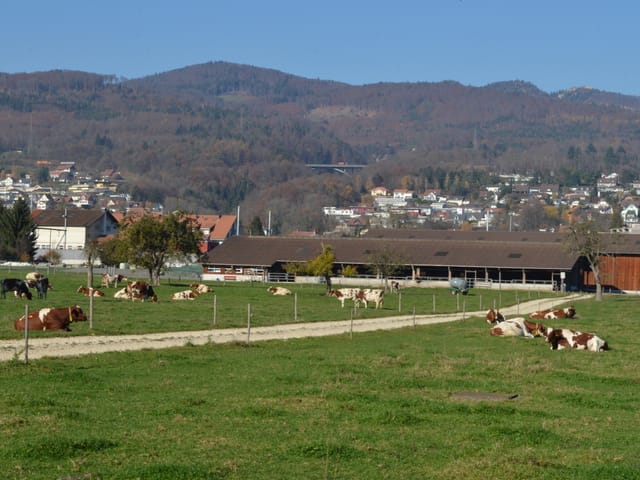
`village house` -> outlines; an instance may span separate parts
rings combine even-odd
[[[52,250],[57,251],[60,255],[62,263],[68,265],[80,265],[86,262],[84,250],[88,242],[116,234],[119,227],[118,220],[107,210],[89,210],[73,208],[61,210],[34,210],[31,215],[36,226],[36,242],[37,256],[41,256]]]

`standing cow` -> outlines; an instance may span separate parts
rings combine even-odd
[[[30,300],[32,299],[32,295],[29,289],[28,283],[22,280],[13,278],[2,279],[1,290],[1,297],[6,299],[6,292],[13,291],[17,297],[25,297]]]
[[[36,290],[38,299],[46,299],[48,291],[51,287],[49,283],[49,279],[46,277],[41,277],[36,280],[35,285]]]

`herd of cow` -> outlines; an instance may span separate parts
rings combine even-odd
[[[490,309],[486,315],[486,321],[493,326],[488,333],[493,336],[520,336],[528,338],[543,336],[553,350],[568,349],[583,349],[597,352],[609,349],[607,342],[594,334],[581,332],[565,328],[552,328],[534,320],[572,319],[576,313],[574,306],[561,309],[548,309],[532,313],[528,319],[521,317],[506,319],[497,309]],[[16,321],[14,326],[16,330],[24,330],[26,321],[30,330],[70,330],[70,323],[88,320],[79,305],[61,308],[45,308],[28,313],[28,320],[23,316]],[[152,286],[144,281],[130,281],[123,275],[102,274],[101,287],[118,287],[122,282],[126,282],[125,286],[115,292],[114,297],[134,301],[148,301],[157,302],[158,298]],[[48,290],[53,288],[49,283],[48,278],[36,272],[27,273],[25,280],[10,278],[2,279],[1,296],[6,299],[6,292],[14,292],[16,297],[32,299],[30,288],[35,288],[39,299],[46,299]],[[384,290],[380,289],[343,288],[328,291],[328,295],[339,300],[343,309],[346,300],[351,300],[356,309],[362,304],[367,308],[369,303],[374,303],[376,309],[382,308],[384,300]],[[190,289],[173,293],[171,300],[193,300],[201,294],[210,292],[211,288],[204,284],[195,283],[190,285]],[[89,296],[100,297],[105,296],[104,291],[90,287],[80,286],[76,292]],[[276,296],[291,295],[291,291],[283,287],[269,286],[267,291]]]
[[[529,319],[522,317],[507,319],[496,309],[491,309],[487,312],[486,319],[492,327],[488,332],[493,336],[520,336],[528,338],[545,337],[545,343],[549,343],[552,350],[571,349],[579,349],[600,352],[610,349],[607,342],[593,333],[585,333],[567,328],[559,328],[547,327],[542,323],[533,321],[535,320],[572,319],[576,314],[575,308],[571,306],[563,309],[548,309],[535,312],[529,315]]]
[[[31,330],[62,330],[69,331],[71,323],[88,320],[86,315],[78,305],[61,308],[45,308],[29,312],[27,320],[24,315],[15,321],[14,328],[18,330],[24,330],[26,325]],[[157,302],[158,298],[152,286],[144,281],[129,281],[124,275],[117,275],[103,274],[101,278],[101,288],[119,287],[122,282],[126,282],[125,286],[114,293],[114,298],[127,299],[133,301],[148,301]],[[31,300],[33,296],[29,289],[35,288],[39,299],[46,299],[48,290],[53,288],[49,282],[48,278],[37,272],[31,272],[26,275],[25,280],[14,278],[4,278],[1,283],[1,298],[6,298],[7,292],[13,292],[16,297]],[[172,300],[195,299],[199,294],[211,291],[207,285],[201,284],[192,284],[190,289],[182,292],[177,292],[172,295]],[[105,296],[104,291],[98,288],[80,286],[76,291],[86,296],[101,297]]]

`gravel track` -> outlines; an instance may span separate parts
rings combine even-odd
[[[47,338],[33,338],[29,340],[28,359],[37,359],[47,357],[66,357],[109,352],[172,348],[182,346],[237,342],[253,342],[269,340],[327,336],[381,330],[387,330],[422,325],[459,321],[474,317],[485,317],[486,310],[451,314],[394,316],[372,319],[363,319],[339,321],[287,324],[265,327],[237,328],[182,332],[171,332],[136,335],[55,337]],[[537,310],[549,308],[590,297],[590,295],[575,294],[560,298],[540,299],[501,309],[502,313],[507,317],[522,316]],[[0,340],[0,361],[24,360],[25,338],[16,340]]]

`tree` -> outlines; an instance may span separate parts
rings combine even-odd
[[[564,241],[564,245],[568,252],[584,257],[587,261],[593,274],[596,287],[596,301],[602,301],[602,281],[600,267],[600,263],[601,257],[607,254],[609,243],[602,234],[598,231],[597,225],[592,219],[584,222],[573,224],[569,226]]]
[[[324,277],[326,283],[327,293],[331,290],[331,277],[333,273],[333,267],[335,260],[335,255],[331,246],[329,245],[323,245],[321,254],[306,264],[306,271],[312,275]]]
[[[264,234],[264,230],[263,225],[259,216],[256,215],[252,220],[249,226],[249,232],[248,232],[250,236],[263,236]]]
[[[405,262],[400,254],[390,246],[386,245],[381,249],[370,254],[370,267],[375,273],[375,274],[383,279],[385,284],[385,290],[388,290],[388,279],[395,274],[404,266]]]
[[[95,261],[99,258],[100,252],[99,245],[97,240],[90,240],[85,247],[84,252],[88,267],[87,272],[87,286],[92,289],[93,283],[93,270]]]
[[[30,209],[25,200],[19,197],[15,202],[12,208],[4,208],[0,209],[0,250],[4,250],[4,256],[11,259],[26,261],[33,261],[36,250],[35,244],[37,239],[36,230],[36,226],[32,219]]]
[[[110,238],[99,243],[99,256],[102,264],[111,267],[116,266],[126,261],[126,251],[123,251],[124,244],[119,238]]]
[[[193,219],[181,212],[175,212],[161,217],[146,215],[138,220],[126,223],[122,231],[121,238],[126,256],[130,264],[147,269],[151,283],[155,285],[159,284],[160,275],[167,262],[172,259],[183,258],[191,254],[199,253],[198,244],[202,237],[199,227]]]

